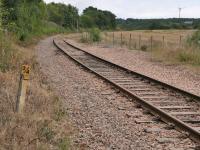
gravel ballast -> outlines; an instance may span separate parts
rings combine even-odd
[[[182,89],[192,93],[200,96],[200,72],[198,71],[194,71],[194,69],[189,69],[188,67],[181,65],[177,65],[167,64],[160,62],[155,61],[150,54],[150,53],[137,50],[131,50],[119,48],[112,48],[112,46],[109,48],[104,48],[107,46],[94,46],[78,43],[76,41],[67,39],[70,43],[77,45],[87,51],[93,54],[103,58],[112,62],[120,65],[129,69],[145,75],[161,81]]]
[[[37,59],[41,67],[43,73],[48,76],[48,80],[51,84],[57,94],[62,100],[70,119],[77,131],[72,138],[72,144],[82,149],[104,150],[107,149],[138,150],[145,149],[143,150],[156,149],[194,149],[195,143],[176,130],[168,130],[165,123],[153,121],[154,117],[149,114],[146,114],[143,109],[137,107],[137,105],[130,99],[124,96],[117,90],[102,80],[98,78],[93,74],[87,71],[62,54],[59,50],[55,48],[52,42],[53,36],[40,42],[37,47]],[[67,49],[63,42],[59,42]]]

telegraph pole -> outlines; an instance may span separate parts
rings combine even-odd
[[[181,15],[183,9],[187,8],[185,7],[180,7],[178,8],[179,12],[179,20],[182,16]]]
[[[182,8],[179,8],[179,20],[181,18],[181,14]]]

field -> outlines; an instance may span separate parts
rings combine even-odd
[[[103,38],[103,42],[110,45],[119,46],[124,47],[125,46],[131,49],[144,49],[142,50],[157,48],[170,48],[175,49],[179,48],[184,47],[187,40],[195,31],[193,30],[152,30],[154,31],[148,30],[141,30],[139,31],[134,31],[114,32],[104,32],[102,36]]]

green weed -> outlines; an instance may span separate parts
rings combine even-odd
[[[98,28],[95,28],[91,29],[89,33],[90,35],[90,40],[93,42],[97,42],[101,41],[101,32]]]
[[[58,144],[59,150],[68,150],[70,146],[70,142],[69,138],[63,138],[65,139],[61,139],[59,145]]]

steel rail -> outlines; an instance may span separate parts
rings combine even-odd
[[[144,108],[148,110],[154,115],[159,116],[161,119],[162,120],[168,124],[173,125],[174,125],[174,127],[180,131],[184,131],[188,133],[190,138],[197,142],[200,142],[200,132],[196,130],[184,122],[167,113],[161,109],[157,107],[145,100],[141,98],[140,97],[129,90],[121,86],[115,82],[110,80],[104,76],[100,74],[96,71],[87,66],[77,59],[66,52],[66,50],[59,46],[55,40],[53,40],[54,45],[66,55],[73,60],[79,64],[83,66],[87,69],[111,84],[118,88],[126,94],[133,98]],[[186,96],[190,97],[199,102],[200,101],[200,97],[198,96],[183,90],[170,85],[154,79],[144,75],[138,73],[128,69],[121,66],[108,61],[103,59],[88,52],[87,52],[80,48],[75,46],[70,43],[66,41],[64,41],[66,44],[75,49],[81,51],[90,56],[94,58],[109,64],[118,68],[131,74],[136,75],[143,78],[151,81],[160,85],[164,87],[172,90],[182,94]]]

